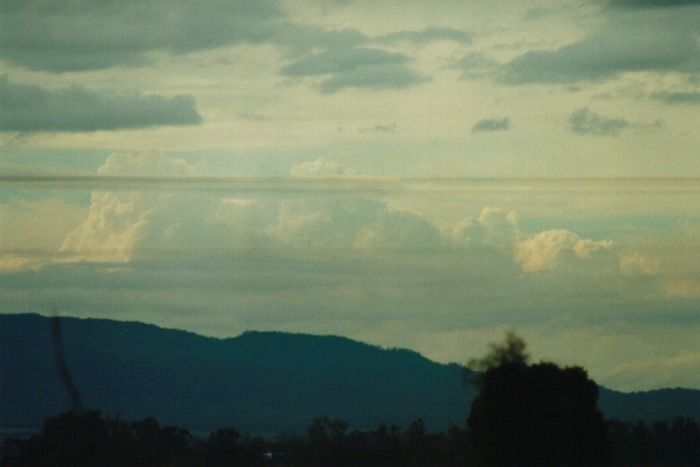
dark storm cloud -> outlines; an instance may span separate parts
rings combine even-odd
[[[35,85],[13,84],[6,77],[0,77],[0,131],[17,131],[21,132],[54,131],[81,132],[166,125],[183,125],[201,123],[201,117],[196,110],[194,98],[190,96],[177,96],[169,97],[135,94],[119,94],[91,91],[79,86],[56,90],[48,90]]]
[[[377,42],[388,43],[399,42],[404,41],[416,44],[424,44],[436,41],[452,41],[469,45],[472,41],[471,35],[467,32],[451,28],[441,27],[431,27],[418,31],[402,31],[381,36],[375,39]]]
[[[610,8],[606,11],[606,21],[601,27],[591,32],[581,40],[554,50],[533,50],[517,57],[503,66],[500,72],[499,81],[509,84],[540,83],[567,83],[608,80],[624,72],[646,71],[663,72],[692,72],[700,69],[700,48],[696,39],[700,17],[700,8],[682,9],[666,8],[654,9]],[[646,5],[651,6],[652,2],[628,2],[639,6]],[[662,2],[667,6],[682,2]]]
[[[614,119],[604,117],[585,107],[576,110],[572,113],[569,119],[572,131],[582,135],[605,136],[617,136],[619,133],[630,125],[625,119]]]
[[[510,126],[510,122],[508,118],[503,118],[501,119],[488,119],[482,120],[476,123],[472,128],[472,132],[489,132],[509,130]]]
[[[274,39],[274,23],[283,16],[277,3],[269,0],[250,1],[244,0],[205,0],[197,2],[170,2],[165,0],[119,1],[76,0],[69,2],[46,0],[27,0],[23,1],[4,1],[0,7],[0,57],[7,61],[30,69],[57,72],[102,69],[118,65],[136,65],[149,62],[148,53],[155,50],[166,50],[176,53],[184,53],[244,42],[268,42]]]
[[[320,84],[321,93],[335,93],[341,89],[350,87],[379,89],[404,88],[421,82],[425,79],[405,65],[410,59],[405,55],[372,48],[340,48],[329,50],[303,58],[283,68],[281,72],[287,76],[298,77],[320,75],[331,75]]]

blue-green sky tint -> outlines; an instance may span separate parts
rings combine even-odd
[[[134,319],[225,338],[250,329],[338,334],[385,346],[409,347],[439,361],[467,361],[510,327],[525,336],[534,357],[585,365],[596,380],[613,388],[631,390],[673,386],[700,387],[700,135],[700,4],[693,2],[607,1],[318,0],[290,1],[203,0],[194,4],[156,0],[118,2],[40,0],[0,4],[0,312],[49,312],[53,307],[68,315]]]

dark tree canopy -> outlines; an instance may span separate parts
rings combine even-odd
[[[480,391],[472,404],[468,425],[472,446],[479,459],[488,463],[503,464],[562,464],[566,463],[587,464],[605,461],[608,457],[605,425],[601,412],[597,409],[598,387],[581,367],[561,368],[555,364],[546,362],[528,365],[524,341],[512,333],[507,336],[505,344],[492,347],[491,353],[477,362],[483,372],[476,382]]]

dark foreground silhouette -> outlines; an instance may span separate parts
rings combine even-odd
[[[471,431],[455,427],[439,433],[428,433],[420,419],[405,428],[381,425],[373,430],[366,431],[349,428],[347,422],[320,417],[313,420],[305,435],[284,434],[269,438],[244,435],[231,428],[216,429],[209,434],[194,435],[184,428],[162,426],[153,418],[132,422],[103,417],[98,411],[68,412],[47,419],[40,433],[25,439],[7,439],[2,447],[0,466],[156,466],[299,465],[480,465],[489,464],[479,457]],[[610,446],[609,457],[605,462],[570,463],[574,465],[700,465],[700,427],[693,419],[679,418],[654,423],[610,421],[606,422],[606,436]],[[527,464],[523,458],[518,464]]]
[[[235,428],[219,428],[207,435],[193,435],[189,430],[173,426],[162,427],[153,416],[134,422],[104,417],[96,410],[85,411],[62,352],[60,327],[53,325],[57,367],[74,409],[45,419],[41,432],[28,438],[9,438],[3,443],[0,460],[3,465],[105,466],[156,465],[446,465],[615,465],[671,464],[700,465],[700,430],[696,422],[688,418],[678,418],[648,426],[643,423],[605,422],[597,406],[598,387],[581,367],[561,368],[553,363],[529,364],[524,341],[513,333],[507,334],[504,344],[493,345],[487,355],[469,363],[477,372],[464,368],[465,382],[479,389],[469,412],[466,430],[452,425],[446,432],[428,432],[422,419],[417,419],[405,429],[382,424],[374,430],[353,429],[343,420],[321,417],[314,419],[305,436],[291,434],[270,438],[243,436]]]
[[[479,392],[472,404],[468,420],[469,436],[478,461],[501,465],[561,465],[565,464],[588,465],[606,463],[611,457],[602,413],[597,409],[598,385],[588,378],[586,371],[580,367],[561,368],[553,363],[543,362],[529,366],[524,341],[514,334],[509,333],[504,344],[492,346],[492,351],[482,359],[469,362],[482,371],[472,382],[478,386]]]

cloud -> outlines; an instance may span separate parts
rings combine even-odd
[[[680,280],[668,281],[663,284],[664,293],[667,298],[674,299],[686,299],[691,300],[700,299],[700,281],[693,279],[684,279]]]
[[[372,48],[335,48],[305,57],[285,67],[281,71],[285,76],[300,77],[322,75],[330,75],[320,85],[321,92],[327,94],[336,92],[344,88],[352,87],[380,89],[403,88],[422,82],[424,78],[405,65],[410,59],[405,55]]]
[[[115,153],[108,156],[103,164],[98,170],[98,174],[109,176],[160,176],[164,177],[175,176],[206,175],[206,164],[202,163],[198,164],[189,164],[183,159],[168,157],[157,151],[153,150],[140,153]]]
[[[621,73],[643,71],[668,72],[675,71],[680,72],[697,71],[700,67],[698,59],[700,51],[695,35],[696,25],[700,14],[696,9],[689,13],[681,9],[650,9],[646,10],[610,9],[604,24],[587,35],[581,40],[554,50],[536,50],[527,52],[506,63],[500,71],[498,79],[505,84],[545,83],[549,84],[600,81],[614,78]]]
[[[454,69],[461,70],[461,78],[466,79],[474,79],[481,78],[491,73],[498,67],[499,63],[483,54],[476,52],[470,52],[465,55],[450,67]]]
[[[6,75],[0,78],[0,131],[36,132],[43,131],[87,132],[101,130],[109,130],[167,125],[185,125],[201,123],[202,119],[196,109],[194,97],[181,95],[170,97],[136,94],[121,94],[91,91],[79,86],[56,90],[49,90],[33,85],[10,83]]]
[[[384,35],[373,39],[374,41],[382,43],[408,42],[420,45],[436,41],[452,41],[463,44],[468,44],[472,43],[472,38],[470,34],[464,31],[451,28],[441,27],[431,27],[418,31],[402,31]]]
[[[625,253],[620,257],[619,264],[621,270],[624,274],[629,275],[641,274],[646,275],[656,275],[660,270],[661,262],[657,259],[647,257],[636,251]]]
[[[611,8],[636,9],[645,9],[668,8],[682,7],[700,5],[700,1],[696,0],[609,0],[607,5]]]
[[[581,261],[591,258],[597,254],[609,250],[612,246],[612,241],[608,240],[597,241],[590,239],[582,239],[572,231],[564,229],[542,231],[521,242],[517,246],[514,261],[520,265],[523,271],[528,272],[544,271],[557,269],[564,266],[576,264]]]
[[[120,65],[130,66],[148,64],[151,60],[150,51],[163,50],[180,54],[244,42],[255,43],[274,41],[276,22],[284,18],[279,3],[269,0],[251,2],[244,0],[203,0],[197,3],[181,2],[174,3],[166,0],[148,0],[141,2],[98,2],[90,0],[80,0],[69,2],[53,2],[49,0],[36,0],[24,2],[5,2],[0,12],[0,57],[10,62],[30,69],[58,72],[102,69]]]
[[[658,92],[653,94],[650,96],[654,99],[660,100],[665,103],[670,105],[687,104],[696,105],[700,105],[700,92]]]
[[[62,262],[105,262],[126,263],[156,255],[161,252],[189,254],[207,252],[239,252],[251,248],[277,252],[304,249],[316,250],[423,249],[443,245],[443,239],[438,229],[419,214],[389,209],[385,202],[361,194],[345,193],[342,197],[332,196],[324,197],[302,191],[290,197],[277,195],[273,190],[258,197],[217,196],[207,192],[191,191],[184,193],[169,189],[93,190],[89,213],[82,223],[67,235],[59,250]],[[99,175],[138,176],[157,174],[163,176],[177,176],[201,173],[203,167],[156,152],[138,154],[112,154],[99,170]],[[354,172],[335,162],[319,159],[293,168],[295,176],[348,176]]]
[[[3,225],[0,236],[0,272],[17,272],[25,270],[37,271],[49,264],[55,259],[54,255],[66,236],[70,232],[85,218],[87,209],[84,205],[68,201],[70,196],[65,199],[58,197],[49,197],[37,199],[33,196],[28,199],[12,198],[0,203],[0,219]]]
[[[306,57],[283,68],[282,73],[288,76],[307,76],[336,73],[349,72],[363,66],[390,65],[404,64],[410,59],[402,54],[388,52],[380,49],[366,48],[335,48]]]
[[[583,135],[606,136],[617,136],[619,133],[630,125],[625,119],[615,119],[603,117],[595,112],[585,107],[576,110],[570,115],[569,122],[573,132]]]
[[[322,93],[327,94],[334,93],[345,88],[368,88],[376,90],[397,89],[401,89],[411,87],[429,79],[402,65],[371,65],[359,67],[349,72],[341,74],[337,74],[321,83],[320,89]]]
[[[493,207],[489,206],[482,209],[476,219],[466,218],[454,225],[449,232],[449,238],[455,245],[476,248],[487,246],[510,252],[519,234],[516,212],[499,207]]]
[[[324,158],[320,158],[315,161],[299,164],[292,167],[291,172],[292,176],[297,177],[333,177],[352,176],[357,174],[353,169],[344,167],[341,163],[334,161],[330,161]]]
[[[186,240],[191,226],[204,221],[212,210],[196,196],[151,190],[122,190],[114,191],[92,191],[89,214],[80,225],[67,235],[58,251],[64,262],[128,262],[140,253],[150,250],[162,250]],[[112,176],[179,176],[200,173],[201,167],[188,164],[182,159],[169,158],[156,151],[137,154],[111,154],[97,172],[101,175]],[[182,216],[190,216],[189,223],[183,226],[181,220]],[[212,239],[203,234],[198,241],[205,242]]]
[[[472,127],[472,132],[487,132],[504,131],[510,129],[510,119],[505,117],[500,119],[485,119],[478,122]]]

